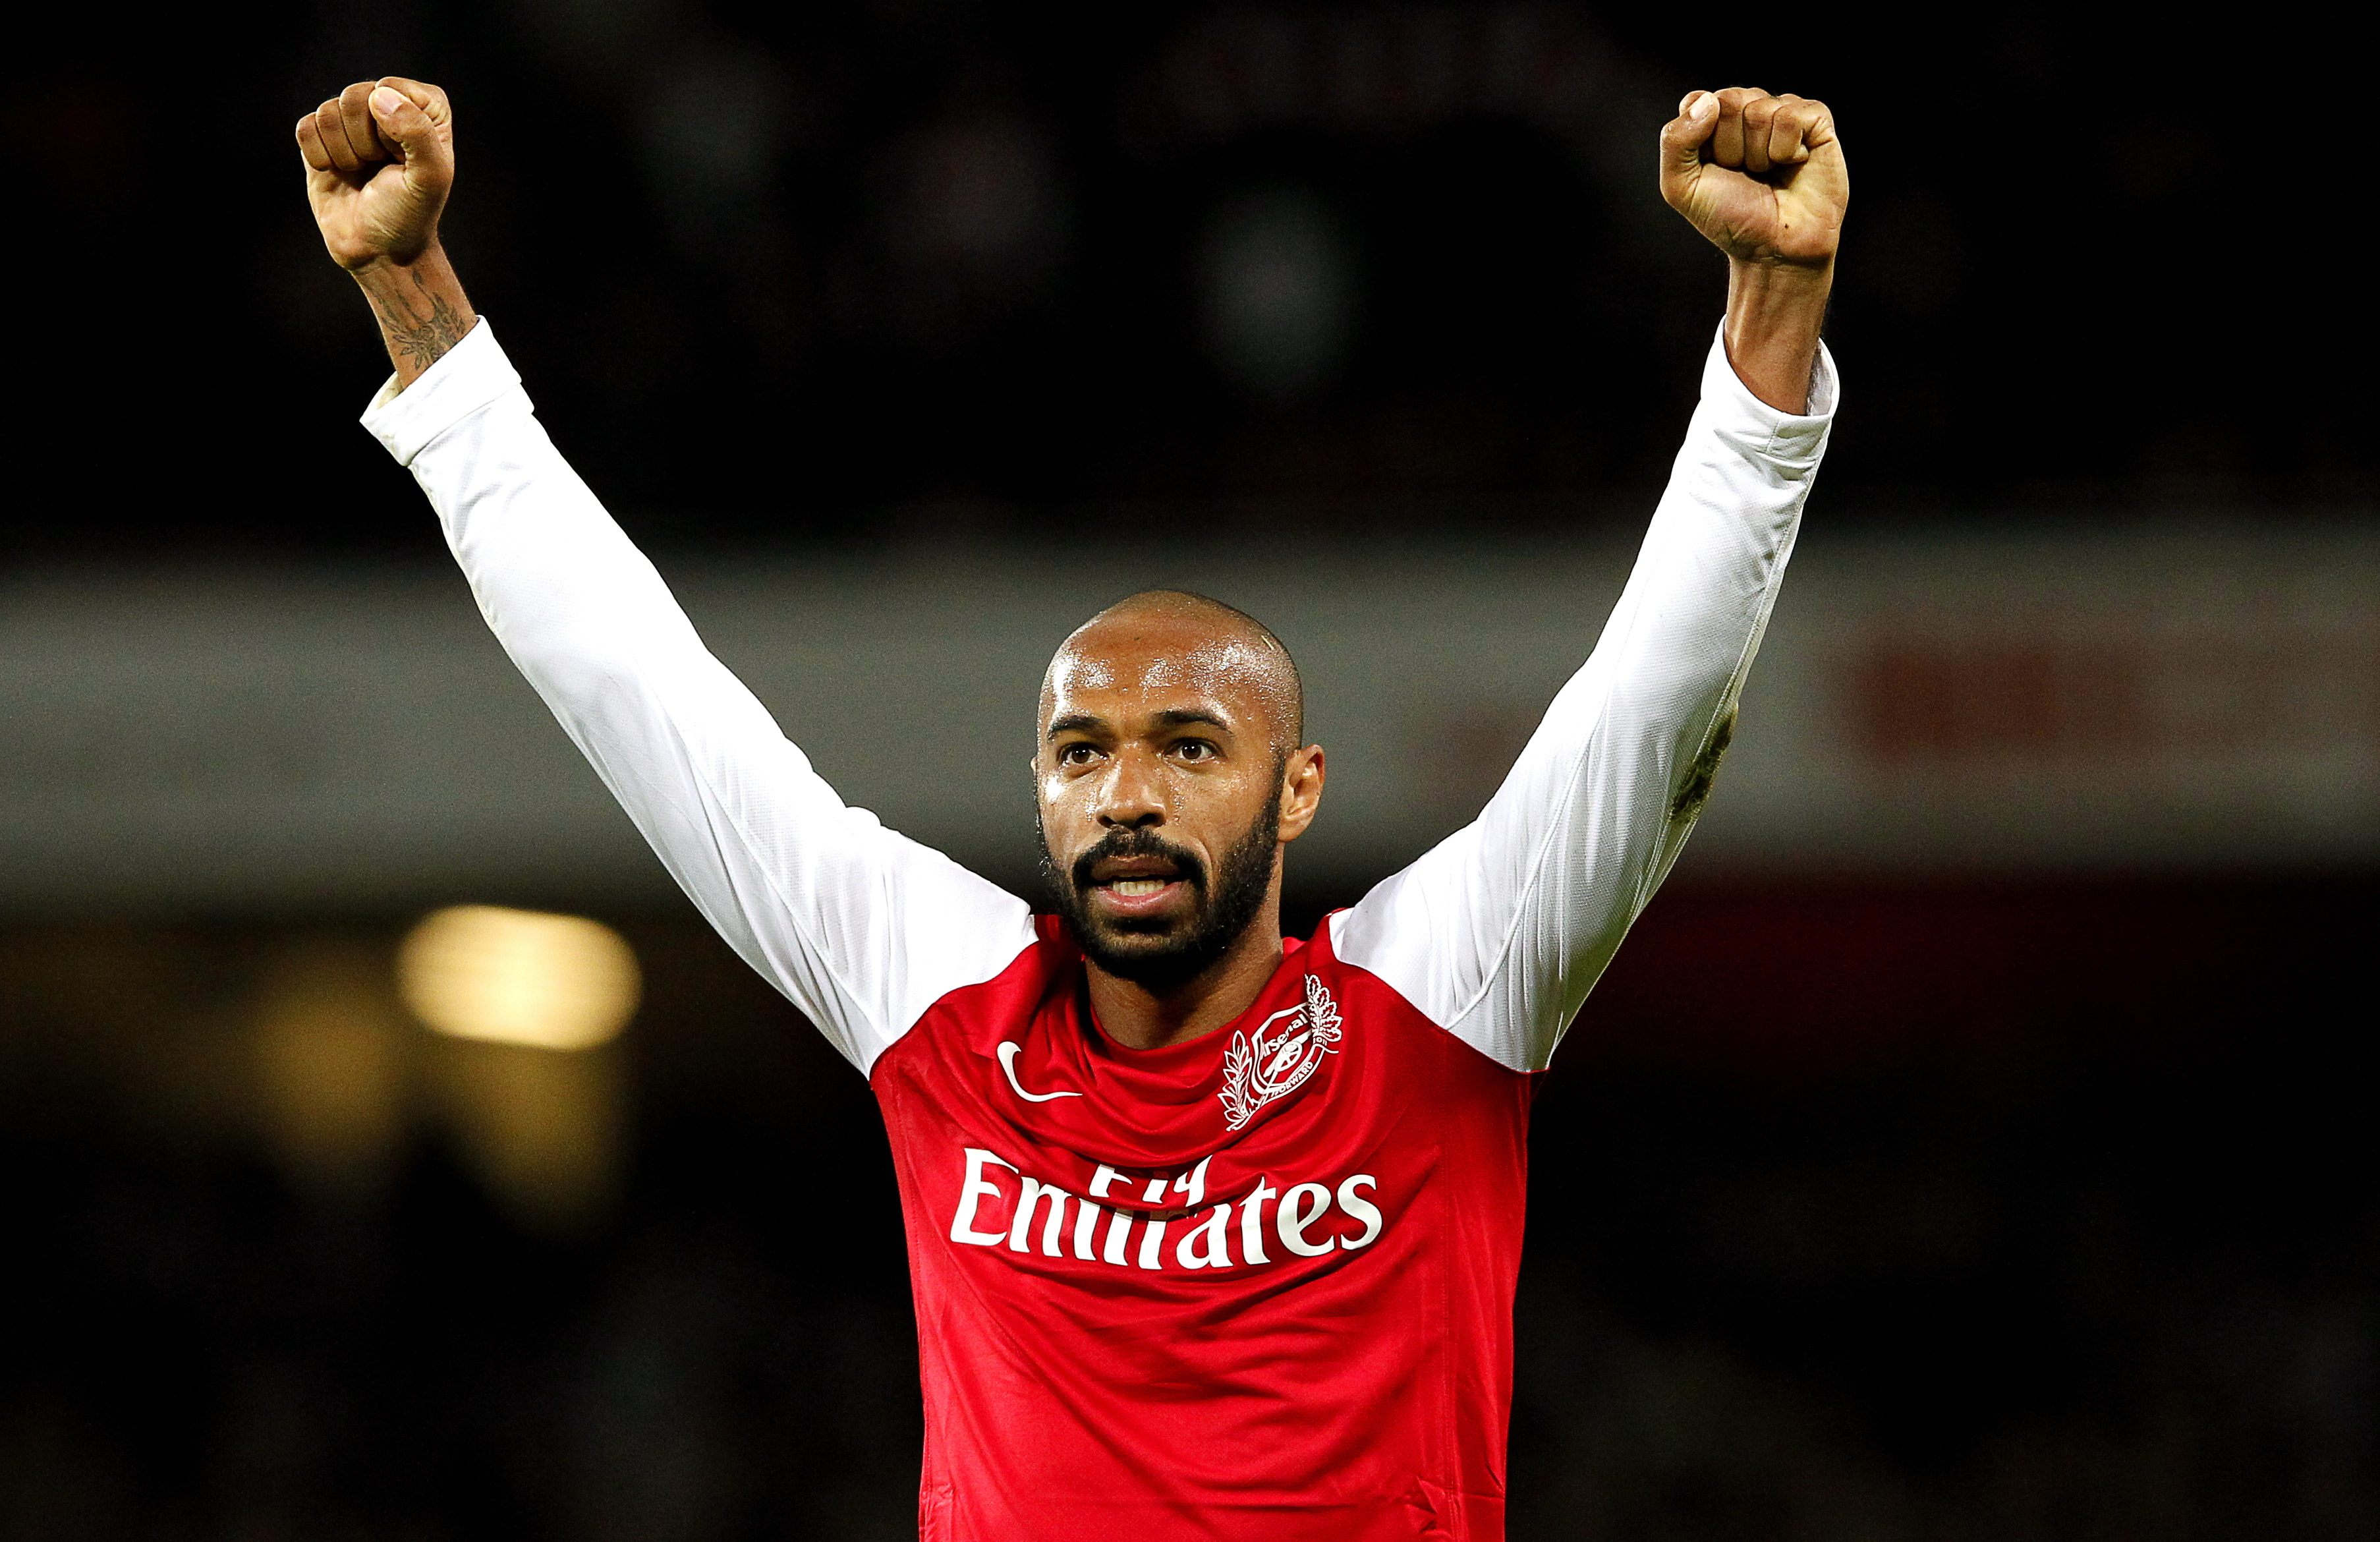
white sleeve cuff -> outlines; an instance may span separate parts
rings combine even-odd
[[[400,464],[407,466],[447,431],[498,398],[519,388],[519,377],[494,339],[486,317],[480,317],[464,337],[411,383],[401,391],[393,373],[359,419]]]
[[[1762,401],[1743,382],[1728,358],[1722,323],[1706,362],[1701,386],[1704,407],[1724,413],[1737,432],[1750,438],[1766,438],[1766,453],[1782,460],[1815,462],[1823,447],[1839,398],[1838,378],[1832,358],[1822,341],[1809,389],[1809,411],[1803,414],[1784,413]]]

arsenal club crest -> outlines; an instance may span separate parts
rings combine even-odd
[[[1333,1053],[1343,1034],[1342,1020],[1330,993],[1317,976],[1307,974],[1304,979],[1305,1003],[1272,1014],[1250,1031],[1235,1030],[1223,1061],[1223,1084],[1219,1094],[1229,1130],[1244,1129],[1262,1108],[1293,1091],[1314,1074],[1324,1055]]]

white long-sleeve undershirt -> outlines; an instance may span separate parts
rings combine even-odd
[[[1002,890],[843,803],[747,689],[708,652],[661,577],[553,447],[485,320],[401,394],[392,379],[363,421],[428,492],[491,628],[696,905],[743,957],[788,997],[863,1073],[942,995],[999,975],[1033,940],[1027,906]],[[1716,344],[1704,372],[1703,396],[1628,585],[1588,662],[1563,689],[1483,815],[1331,920],[1339,956],[1378,976],[1433,1020],[1514,1070],[1539,1069],[1691,831],[1712,752],[1757,647],[1831,423],[1835,377],[1823,354],[1808,415],[1779,414],[1749,394]]]

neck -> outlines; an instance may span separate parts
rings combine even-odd
[[[1155,1050],[1197,1038],[1234,1020],[1255,1002],[1276,971],[1282,953],[1278,879],[1260,910],[1220,959],[1197,975],[1177,985],[1156,989],[1114,976],[1086,960],[1089,1000],[1100,1027],[1116,1042],[1133,1050]]]

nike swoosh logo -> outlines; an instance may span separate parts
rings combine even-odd
[[[1010,1086],[1019,1098],[1031,1102],[1046,1102],[1061,1098],[1084,1096],[1081,1092],[1059,1091],[1038,1094],[1026,1091],[1018,1081],[1014,1069],[1015,1059],[1021,1052],[1021,1046],[1012,1041],[1002,1041],[998,1047],[998,1057]]]

